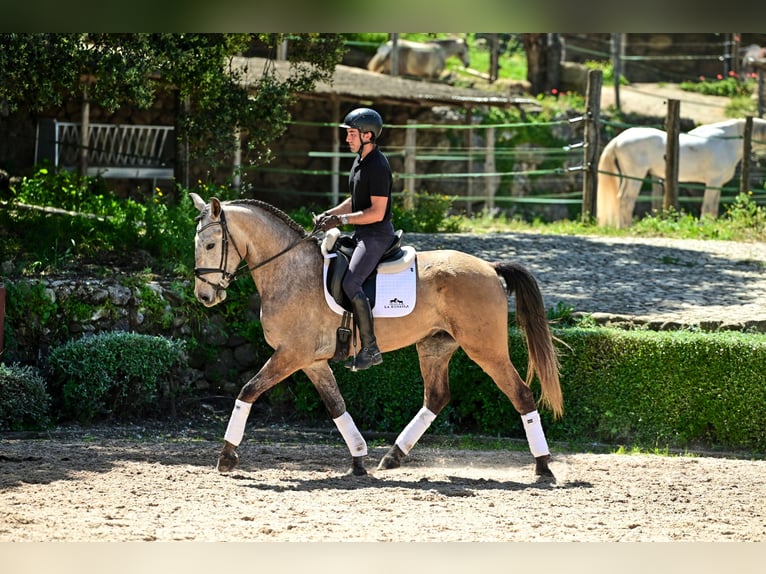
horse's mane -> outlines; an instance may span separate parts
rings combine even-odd
[[[270,213],[282,221],[289,227],[301,235],[301,237],[306,237],[308,234],[304,228],[283,211],[268,203],[254,199],[237,199],[226,202],[230,205],[245,205],[257,207]]]

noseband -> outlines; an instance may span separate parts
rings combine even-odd
[[[302,239],[290,245],[279,252],[254,266],[250,267],[245,263],[239,266],[233,273],[227,271],[228,257],[228,245],[230,240],[234,247],[240,262],[244,259],[228,229],[225,216],[225,212],[221,210],[219,221],[214,221],[205,225],[197,231],[197,234],[214,225],[220,225],[222,229],[222,247],[221,260],[218,268],[194,268],[194,274],[199,280],[215,288],[217,291],[226,289],[231,282],[233,280],[244,271],[252,271],[261,267],[269,263],[284,254],[298,245],[304,240],[315,238],[316,232],[313,232]],[[209,280],[204,276],[212,273],[219,273],[221,277],[217,284]]]

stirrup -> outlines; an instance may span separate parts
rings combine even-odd
[[[349,360],[345,365],[345,367],[350,369],[354,372],[364,370],[369,368],[372,366],[382,364],[382,355],[376,344],[371,346],[363,348],[357,356]]]

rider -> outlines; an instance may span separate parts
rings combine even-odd
[[[356,244],[342,287],[350,302],[359,329],[362,348],[355,360],[351,359],[345,366],[355,370],[362,370],[381,363],[382,357],[375,338],[370,303],[362,287],[364,281],[375,269],[383,254],[391,245],[395,236],[392,220],[391,197],[393,177],[388,160],[376,144],[382,130],[382,119],[378,112],[369,108],[357,108],[348,113],[340,127],[346,129],[346,141],[351,151],[357,154],[349,174],[349,189],[351,195],[339,204],[316,217],[316,227],[325,231],[343,224],[354,224],[354,237]]]

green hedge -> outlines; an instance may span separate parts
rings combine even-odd
[[[181,390],[187,360],[184,341],[129,332],[109,332],[73,340],[52,349],[48,358],[51,393],[55,401],[60,403],[59,420],[73,420],[84,423],[101,418],[131,419],[172,409],[174,398]]]
[[[36,368],[24,365],[10,365],[0,364],[0,431],[15,431],[46,428],[50,422],[50,411],[51,399],[48,393],[44,379]]]
[[[555,330],[555,334],[568,346],[561,346],[561,380],[566,412],[561,420],[553,420],[548,412],[542,411],[546,432],[550,440],[618,444],[652,448],[717,448],[766,452],[766,433],[762,430],[766,415],[766,336],[725,331],[720,333],[633,331],[596,328]],[[360,373],[350,373],[339,364],[334,370],[349,411],[362,429],[385,432],[399,432],[421,406],[423,393],[415,347],[385,354],[383,366]],[[452,432],[523,438],[524,434],[515,408],[480,369],[459,350],[450,363],[452,401],[438,418],[430,432]],[[295,376],[288,389],[298,413],[309,421],[326,422],[326,414],[311,384],[304,378]],[[514,328],[510,332],[511,359],[524,377],[527,352],[520,334]],[[533,390],[540,396],[536,381]]]

